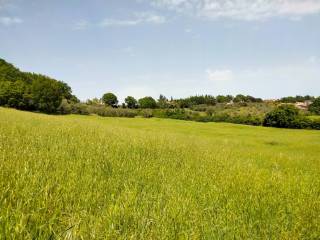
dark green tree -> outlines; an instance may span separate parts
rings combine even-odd
[[[117,96],[114,94],[109,92],[109,93],[104,94],[102,98],[103,103],[108,106],[115,107],[117,107],[118,101]]]
[[[22,72],[11,64],[10,64],[0,58],[0,105],[7,106],[19,109],[45,112],[46,113],[56,113],[61,103],[62,99],[65,99],[71,102],[75,102],[79,100],[73,95],[70,87],[64,83],[40,74]]]
[[[127,96],[125,99],[125,103],[128,108],[133,109],[137,108],[137,101],[134,97],[130,96]]]
[[[151,97],[145,97],[140,99],[139,98],[138,104],[139,102],[139,107],[143,109],[147,109],[148,108],[153,109],[157,107],[157,104],[155,100]]]
[[[228,98],[227,97],[222,95],[218,95],[216,98],[217,102],[220,103],[225,103],[229,102]]]

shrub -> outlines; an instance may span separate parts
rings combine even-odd
[[[320,119],[314,119],[311,124],[311,128],[313,129],[320,130]]]
[[[311,103],[308,109],[309,111],[315,114],[320,115],[320,97],[316,98],[312,104]]]
[[[291,124],[287,127],[291,128],[300,129],[309,129],[313,128],[313,121],[310,119],[304,116],[300,116],[296,118],[290,123]]]
[[[139,111],[139,116],[141,116],[145,118],[152,118],[153,116],[153,111],[150,109],[144,109]]]
[[[291,105],[281,105],[270,112],[266,114],[263,123],[264,126],[275,127],[284,128],[288,128],[292,127],[294,123],[292,122],[297,121],[299,121],[297,119],[299,116],[299,111],[295,106]]]
[[[72,105],[67,101],[69,100],[63,99],[59,107],[58,108],[58,113],[63,114],[70,114],[72,111]]]
[[[88,106],[86,104],[80,103],[75,103],[77,104],[73,104],[72,107],[71,113],[76,114],[85,115],[89,115],[90,113],[88,109]]]
[[[114,108],[102,106],[89,106],[88,109],[91,115],[92,114],[96,114],[103,117],[122,117],[133,118],[138,115],[137,114],[136,111],[129,109],[118,108]]]

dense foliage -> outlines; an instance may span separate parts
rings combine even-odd
[[[126,97],[125,101],[126,107],[131,108],[129,109],[134,109],[138,107],[138,103],[136,99],[134,97],[130,96]]]
[[[309,101],[313,101],[314,99],[314,97],[308,95],[304,96],[300,96],[298,95],[294,97],[292,96],[285,97],[280,99],[279,102],[286,103],[293,103],[300,102]]]
[[[63,99],[71,102],[75,102],[78,100],[72,94],[71,88],[65,83],[53,79],[43,75],[38,74],[21,72],[21,71],[0,58],[0,106],[6,106],[24,110],[40,111],[47,113],[56,113]]]
[[[313,120],[305,116],[301,115],[298,109],[292,105],[280,105],[280,106],[276,108],[272,111],[267,114],[266,114],[265,118],[263,122],[263,125],[269,127],[287,128],[306,129],[319,129],[319,119]]]
[[[118,101],[117,96],[115,94],[111,93],[107,93],[103,95],[102,98],[103,103],[108,106],[113,107],[117,107]]]
[[[149,109],[147,108],[152,109],[157,108],[157,104],[155,100],[151,97],[145,97],[140,99],[139,98],[138,104],[139,102],[139,107],[143,109]]]
[[[309,111],[315,114],[320,115],[320,97],[319,97],[315,99],[311,105],[310,103],[309,110]]]
[[[295,107],[292,105],[282,105],[267,114],[264,120],[263,124],[264,126],[279,127],[287,128],[291,126],[294,121],[298,118],[299,114],[299,110]]]

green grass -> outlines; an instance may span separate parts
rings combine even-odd
[[[320,115],[314,115],[312,116],[308,116],[308,118],[310,118],[312,120],[318,120],[319,119],[320,121]]]
[[[144,119],[104,118],[92,116],[50,116],[0,108],[0,239],[320,239],[320,131],[276,129],[217,123],[201,123],[159,119]]]

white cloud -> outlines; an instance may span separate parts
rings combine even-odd
[[[319,58],[316,56],[311,56],[310,58],[309,56],[308,62],[312,64],[317,64],[315,63],[319,62]]]
[[[19,24],[23,22],[22,19],[15,17],[0,17],[0,24],[6,26],[14,25],[15,24]]]
[[[77,22],[76,21],[73,27],[74,30],[84,30],[88,28],[90,24],[89,23],[89,22],[85,20],[81,20]]]
[[[104,19],[101,23],[100,25],[105,27],[112,26],[133,26],[138,24],[140,22],[136,20],[124,20],[108,19]]]
[[[131,19],[119,20],[121,19],[112,19],[108,18],[103,20],[100,24],[100,25],[105,27],[114,26],[124,26],[122,27],[129,26],[135,26],[141,24],[162,24],[166,22],[166,18],[164,16],[158,15],[154,13],[148,12],[141,12],[139,13],[135,13],[133,18]]]
[[[262,20],[274,17],[287,17],[295,20],[306,15],[316,14],[320,12],[320,0],[149,0],[153,6],[166,8],[172,10],[182,13],[184,13],[211,19],[225,18],[252,21],[255,20]]]
[[[215,81],[213,82],[220,81],[224,82],[226,81],[230,81],[234,79],[234,75],[232,71],[228,69],[223,69],[217,70],[207,69],[206,72],[207,76],[210,81]]]

